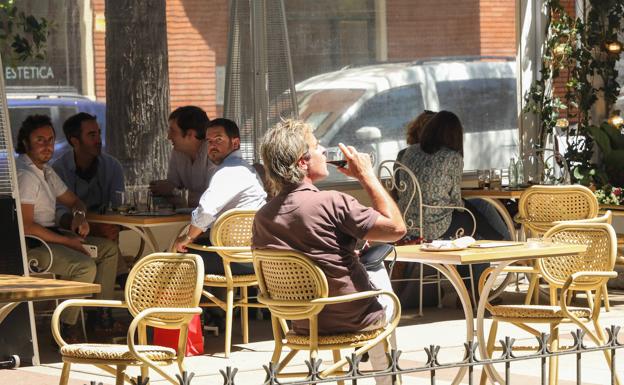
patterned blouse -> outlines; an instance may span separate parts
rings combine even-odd
[[[408,147],[399,161],[414,173],[420,185],[424,203],[428,205],[445,206],[463,206],[461,195],[461,179],[463,167],[463,159],[460,153],[444,147],[432,154],[428,154],[421,150],[419,144]],[[437,239],[445,233],[450,226],[453,209],[437,209],[424,207],[423,212],[424,219],[423,223],[424,231],[423,237],[428,240]],[[417,237],[421,235],[417,227],[419,226],[418,197],[416,194],[406,214],[406,221],[409,228],[411,219],[413,228],[408,230],[407,237]],[[399,194],[398,204],[401,211],[404,212],[411,196],[413,187],[406,173],[398,173],[399,181],[405,181],[408,190]]]

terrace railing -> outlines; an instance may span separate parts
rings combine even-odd
[[[544,385],[548,383],[548,359],[557,356],[574,355],[576,359],[576,385],[583,385],[582,366],[583,354],[606,351],[612,357],[609,369],[610,385],[616,385],[616,358],[618,350],[624,348],[624,344],[618,340],[620,326],[612,326],[605,329],[609,340],[602,346],[587,346],[584,342],[584,332],[579,329],[571,333],[573,344],[564,350],[551,351],[548,346],[549,334],[543,333],[537,338],[537,350],[529,354],[515,355],[514,350],[515,338],[506,337],[499,341],[503,351],[498,358],[480,359],[476,354],[478,343],[470,341],[464,343],[464,355],[462,361],[450,363],[441,363],[438,358],[441,347],[435,344],[424,348],[428,360],[423,366],[407,368],[403,368],[400,364],[401,351],[393,350],[389,355],[389,364],[386,369],[378,371],[361,371],[359,367],[360,359],[352,355],[348,359],[348,369],[338,375],[325,378],[320,377],[322,360],[305,361],[308,371],[307,377],[299,379],[280,379],[272,362],[263,366],[266,375],[264,380],[256,383],[260,385],[307,385],[329,383],[344,381],[356,385],[360,380],[382,376],[391,376],[393,385],[401,375],[428,372],[431,385],[435,385],[437,381],[436,373],[443,370],[455,369],[466,372],[469,385],[475,384],[475,367],[500,364],[504,365],[505,385],[514,385],[511,369],[513,363],[533,360],[537,361],[540,369],[540,384]],[[223,378],[221,383],[213,379],[197,377],[193,374],[184,372],[182,376],[177,375],[180,385],[236,385],[237,368],[227,367],[220,371]],[[149,378],[139,377],[132,382],[136,385],[149,385]],[[100,385],[93,380],[90,385]],[[248,385],[249,381],[239,383]]]

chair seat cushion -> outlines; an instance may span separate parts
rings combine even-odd
[[[72,344],[61,347],[60,352],[62,356],[67,357],[87,359],[116,360],[135,360],[136,358],[129,350],[128,345],[110,344],[91,344],[86,343],[82,344]],[[150,345],[135,345],[136,350],[144,355],[148,358],[154,361],[164,361],[176,359],[176,350],[166,347]]]
[[[492,307],[491,311],[492,315],[498,317],[521,318],[566,318],[560,306],[536,305],[500,305]],[[591,312],[589,308],[577,307],[568,307],[569,312],[579,318],[587,318],[591,316]]]
[[[323,345],[344,344],[352,344],[367,341],[373,339],[382,333],[386,329],[382,328],[366,331],[360,331],[351,333],[347,333],[328,335],[318,335],[318,342],[319,346]],[[310,340],[308,335],[297,334],[290,330],[286,335],[287,343],[297,345],[309,345]]]
[[[237,283],[252,282],[257,281],[257,277],[254,273],[250,275],[233,275],[233,282]],[[226,282],[226,277],[222,275],[210,274],[205,275],[204,282],[207,283],[213,282],[224,283]]]

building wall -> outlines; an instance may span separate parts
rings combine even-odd
[[[394,61],[439,56],[482,55],[515,56],[515,0],[418,0],[418,7],[413,0],[386,0],[388,60]],[[227,58],[228,0],[167,0],[168,39],[171,101],[171,109],[186,104],[195,104],[205,109],[211,118],[221,114],[222,106],[217,104],[217,84],[216,71],[218,66],[225,66]],[[94,57],[96,97],[105,101],[105,33],[102,29],[104,22],[104,0],[91,0],[94,13]],[[288,15],[298,3],[286,2]],[[318,72],[306,67],[301,69],[313,74]],[[311,60],[303,60],[309,66]],[[348,62],[350,58],[339,58]],[[297,62],[293,70],[297,72]]]
[[[169,55],[170,99],[171,109],[188,104],[197,105],[205,109],[210,117],[215,117],[221,114],[222,105],[217,105],[216,71],[218,66],[225,66],[227,55],[228,12],[228,0],[212,0],[208,3],[202,0],[167,0],[168,47]],[[106,100],[105,57],[105,31],[101,30],[104,13],[104,0],[91,0],[94,13],[94,53],[96,98]],[[98,27],[98,17],[100,22]]]

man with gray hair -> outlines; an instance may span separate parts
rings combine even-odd
[[[262,139],[261,150],[267,177],[278,194],[259,210],[254,220],[252,247],[256,249],[294,249],[309,257],[325,272],[328,282],[330,296],[344,295],[378,288],[392,290],[385,269],[367,273],[355,250],[358,239],[388,242],[396,241],[404,235],[406,230],[400,211],[376,177],[368,155],[359,153],[351,146],[339,145],[348,164],[337,169],[347,176],[356,178],[371,198],[372,207],[363,206],[355,198],[337,191],[321,191],[312,184],[328,176],[325,149],[321,146],[307,123],[295,120],[287,120],[271,128]],[[326,306],[318,318],[318,334],[332,334],[377,329],[386,324],[394,312],[392,303],[382,296],[377,299],[371,298],[343,304]],[[387,360],[381,343],[369,351],[374,370],[387,368]],[[306,321],[293,321],[293,328],[296,333],[306,334],[310,331]],[[376,379],[378,384],[389,384],[391,380],[389,376]]]

